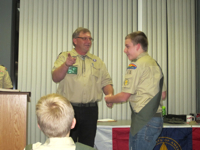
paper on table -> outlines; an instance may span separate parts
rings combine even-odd
[[[11,92],[19,92],[21,90],[15,89],[6,89],[0,88],[0,91]]]
[[[116,122],[116,120],[112,119],[98,119],[98,122]]]

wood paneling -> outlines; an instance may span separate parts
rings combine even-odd
[[[26,143],[26,139],[27,133],[26,129],[27,125],[27,98],[27,94],[18,94],[18,92],[17,92],[13,94],[7,93],[0,93],[0,149],[3,150],[21,150],[25,147]]]

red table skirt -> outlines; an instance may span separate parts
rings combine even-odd
[[[163,128],[162,132],[157,141],[157,143],[154,149],[155,150],[159,150],[163,148],[165,149],[172,150],[200,150],[200,128],[197,128],[194,127],[190,128]],[[130,128],[113,128],[112,130],[112,134],[113,150],[128,150],[129,148],[128,144],[129,142],[129,136]]]

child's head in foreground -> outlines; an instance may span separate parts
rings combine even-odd
[[[70,102],[64,97],[58,94],[51,94],[41,97],[36,106],[36,112],[38,124],[40,128],[44,133],[46,136],[51,137],[65,137],[70,134],[70,129],[74,127],[75,126],[74,111],[72,106]]]

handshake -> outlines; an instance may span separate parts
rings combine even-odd
[[[105,95],[104,99],[105,99],[107,107],[111,108],[113,105],[113,103],[112,102],[108,102],[109,97],[111,97],[113,95],[111,94],[107,95]]]

